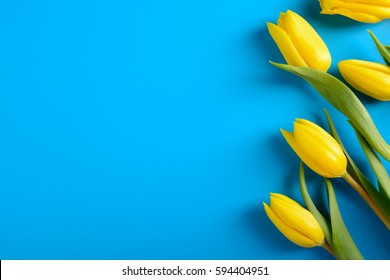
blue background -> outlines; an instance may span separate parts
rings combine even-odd
[[[266,28],[266,21],[276,22],[280,12],[290,9],[304,16],[317,30],[329,47],[334,60],[330,72],[337,75],[338,60],[353,58],[382,61],[365,29],[370,29],[384,42],[390,44],[388,36],[389,20],[373,25],[360,23],[338,16],[320,15],[318,1],[233,1],[121,0],[97,1],[1,0],[0,8],[0,259],[333,259],[323,248],[303,249],[286,240],[269,221],[263,211],[262,201],[269,202],[269,192],[280,192],[302,202],[298,188],[298,159],[281,136],[279,128],[292,129],[293,118],[302,117],[324,125],[323,107],[330,111],[345,141],[363,170],[372,175],[350,128],[342,115],[335,111],[305,82],[270,65],[267,60],[284,61]],[[336,180],[335,187],[345,222],[364,256],[369,259],[389,259],[390,249],[387,230],[355,193],[344,183]],[[390,140],[389,106],[360,95],[385,139]],[[324,207],[324,187],[318,178],[308,171],[310,191],[320,207]]]

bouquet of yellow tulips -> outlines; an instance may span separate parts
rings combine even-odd
[[[282,134],[289,145],[301,159],[301,165],[299,171],[301,195],[307,207],[304,207],[285,195],[271,193],[270,204],[263,203],[266,214],[275,226],[292,242],[303,247],[321,246],[338,259],[364,259],[343,221],[331,180],[335,178],[343,178],[359,195],[390,231],[390,178],[380,159],[390,161],[390,146],[381,135],[365,107],[352,90],[355,89],[375,99],[385,101],[390,100],[390,47],[383,44],[372,32],[368,31],[385,63],[380,63],[358,60],[346,60],[338,62],[338,68],[346,83],[327,73],[331,63],[331,55],[326,45],[319,35],[305,19],[289,10],[285,13],[281,13],[277,24],[267,23],[269,32],[287,63],[283,64],[271,62],[274,66],[291,73],[307,81],[318,93],[347,118],[377,179],[377,183],[372,183],[357,166],[343,144],[333,121],[326,110],[325,113],[329,128],[328,132],[313,122],[302,119],[296,119],[293,132],[281,129]],[[390,18],[390,0],[369,1],[353,0],[344,1],[320,0],[321,14],[339,14],[361,22],[374,23]],[[317,208],[310,196],[306,185],[305,166],[324,178],[327,194],[327,200],[329,215],[323,215]]]

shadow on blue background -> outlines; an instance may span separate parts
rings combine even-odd
[[[366,35],[367,26],[339,17],[318,15],[317,1],[280,1],[266,4],[260,1],[237,2],[233,1],[124,1],[7,1],[0,2],[0,156],[0,259],[333,259],[324,250],[299,248],[284,238],[268,220],[262,209],[262,201],[268,202],[270,192],[280,192],[301,201],[298,188],[298,159],[281,137],[279,128],[291,129],[295,117],[324,121],[322,110],[326,106],[341,127],[340,131],[346,142],[351,141],[358,162],[365,164],[357,144],[343,118],[301,80],[270,65],[267,61],[284,62],[268,33],[265,22],[276,22],[279,12],[291,9],[307,17],[324,38],[332,53],[334,62],[331,71],[336,72],[335,63],[350,56],[374,57],[370,40]],[[342,183],[336,189],[345,221],[362,252],[369,259],[389,258],[388,232],[358,197]],[[369,103],[370,110],[385,138],[390,139],[387,127],[387,104]],[[370,27],[379,38],[386,39],[389,22],[384,22]],[[322,200],[322,189],[312,189],[314,198]],[[313,187],[321,185],[312,173]]]

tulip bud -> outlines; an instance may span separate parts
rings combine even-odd
[[[321,14],[337,14],[342,15],[348,17],[357,21],[368,23],[375,23],[380,21],[384,19],[390,18],[390,0],[369,0],[371,1],[363,0],[320,0],[320,5],[322,9]]]
[[[325,241],[324,233],[321,227],[311,212],[304,208],[299,204],[286,196],[279,194],[271,193],[270,202],[270,207],[265,203],[263,203],[266,214],[272,222],[285,237],[297,245],[304,247],[310,247],[321,246]]]
[[[304,66],[314,68],[325,72],[329,69],[331,62],[331,57],[328,48],[318,34],[306,20],[297,14],[289,10],[285,13],[281,13],[277,25],[268,22],[267,24],[269,32],[282,54],[288,64],[294,66]]]
[[[390,67],[379,63],[377,63],[359,60],[345,60],[338,63],[338,67],[341,74],[348,83],[353,87],[363,93],[374,98],[379,100],[386,101],[390,100]]]
[[[320,175],[327,178],[334,178],[343,176],[345,174],[347,165],[347,159],[341,147],[335,139],[323,129],[317,125],[309,121],[302,119],[297,119],[294,123],[294,133],[281,129],[281,131],[286,140],[291,147],[307,166]]]

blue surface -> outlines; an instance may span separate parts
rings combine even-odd
[[[266,21],[276,22],[279,12],[290,9],[302,15],[315,27],[329,47],[333,57],[332,73],[337,73],[336,62],[342,59],[355,58],[381,61],[365,29],[369,28],[387,44],[390,20],[371,26],[337,16],[320,15],[317,1],[232,1],[123,0],[97,1],[2,0],[0,7],[0,259],[333,259],[324,250],[300,248],[286,240],[274,227],[264,214],[261,203],[269,200],[269,192],[280,192],[301,201],[298,189],[298,159],[282,138],[278,128],[292,129],[293,118],[302,117],[324,124],[323,107],[331,112],[343,137],[364,169],[369,170],[358,145],[343,117],[332,109],[317,93],[301,80],[270,65],[267,60],[284,62],[266,28]],[[369,259],[390,259],[388,231],[349,187],[341,183],[335,186],[344,219],[363,255]],[[388,103],[375,102],[361,96],[386,140],[390,140]],[[320,199],[324,186],[311,174],[310,187],[316,200]]]

